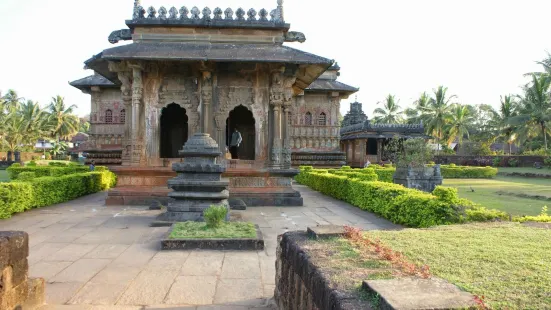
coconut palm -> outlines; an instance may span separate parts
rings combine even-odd
[[[14,109],[10,109],[10,111],[4,116],[3,123],[3,132],[2,143],[4,147],[13,152],[20,150],[24,143],[25,135],[23,130],[25,122],[23,115]]]
[[[18,93],[15,90],[11,89],[2,97],[3,101],[2,104],[2,108],[3,110],[10,109],[18,109],[21,104],[24,100],[24,98],[19,97]]]
[[[37,140],[46,136],[49,128],[48,119],[48,114],[44,110],[40,108],[39,104],[30,100],[21,105],[19,112],[23,116],[24,124],[22,129],[25,135],[25,144],[34,144]]]
[[[421,109],[422,108],[428,106],[428,105],[430,101],[430,96],[425,92],[423,92],[420,96],[414,103],[414,107],[412,108],[408,108],[404,111],[407,117],[407,122],[410,124],[416,124],[427,121],[421,116],[423,115]]]
[[[402,119],[401,115],[403,114],[397,101],[394,96],[389,94],[385,99],[384,103],[383,108],[378,108],[374,110],[374,121],[378,123],[384,123],[388,124],[393,123],[401,123]]]
[[[550,132],[551,112],[551,100],[550,96],[551,86],[551,75],[541,75],[531,74],[532,80],[529,86],[525,87],[523,96],[519,96],[520,104],[518,115],[510,118],[510,124],[525,127],[530,127],[537,128],[540,133],[543,137],[544,143],[544,149],[547,150],[547,136]],[[527,128],[524,128],[523,131],[530,132]]]
[[[468,106],[464,105],[454,104],[450,112],[446,117],[447,118],[446,123],[445,130],[447,134],[447,142],[449,147],[454,140],[457,139],[460,145],[463,143],[463,138],[465,137],[469,138],[469,129],[470,125],[474,122],[474,118],[472,114],[471,110]]]
[[[73,136],[78,132],[80,124],[78,117],[73,114],[73,110],[77,106],[73,105],[67,107],[64,102],[64,98],[58,95],[58,96],[52,98],[52,101],[49,106],[49,124],[51,127],[51,134],[53,138],[57,141],[61,139],[65,139]]]
[[[498,111],[491,109],[492,117],[490,121],[490,127],[491,127],[496,139],[501,138],[508,144],[509,154],[512,154],[511,146],[519,136],[517,131],[518,127],[511,124],[511,119],[517,115],[518,103],[515,96],[511,95],[507,95],[503,96],[500,96],[500,107]]]
[[[425,128],[429,134],[433,135],[436,139],[436,143],[439,145],[440,141],[443,137],[444,133],[444,127],[448,118],[448,115],[452,107],[451,100],[457,97],[456,95],[447,96],[448,87],[440,86],[438,88],[433,90],[433,97],[431,97],[427,106],[419,107],[422,114],[422,118],[427,120]]]

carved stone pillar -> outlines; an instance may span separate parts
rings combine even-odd
[[[377,139],[377,161],[380,163],[382,160],[382,143],[382,139]]]
[[[122,84],[121,86],[122,100],[125,108],[124,135],[122,143],[123,150],[122,151],[122,165],[126,166],[131,165],[132,159],[132,149],[133,143],[132,136],[133,128],[132,117],[133,113],[132,106],[132,93],[131,72],[118,72],[118,77]]]
[[[282,123],[284,130],[283,129],[284,138],[283,151],[282,149],[283,157],[283,168],[288,169],[290,169],[292,160],[291,156],[292,152],[291,150],[290,131],[289,125],[288,118],[290,114],[290,107],[291,106],[288,105],[284,106],[283,111]]]
[[[273,121],[270,127],[271,131],[272,141],[270,153],[270,160],[269,167],[277,169],[282,168],[283,164],[282,157],[282,139],[281,116],[284,99],[284,91],[282,77],[282,72],[284,71],[284,67],[272,72],[270,90],[270,106],[272,107],[273,115]]]
[[[201,133],[207,133],[211,134],[212,122],[212,115],[211,111],[213,86],[212,85],[212,71],[205,68],[203,68],[201,72],[202,75],[201,80],[201,121],[200,123]]]
[[[138,67],[133,67],[132,70],[133,77],[132,88],[132,119],[131,117],[132,129],[131,135],[132,143],[132,151],[131,166],[139,166],[142,160],[144,150],[144,146],[143,142],[145,137],[144,127],[145,119],[145,112],[143,108],[143,92],[142,69]]]

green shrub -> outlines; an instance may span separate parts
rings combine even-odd
[[[447,166],[451,167],[456,167],[456,164],[454,163],[452,163]]]
[[[544,159],[544,165],[551,169],[551,157],[548,157]]]
[[[548,214],[548,207],[544,206],[540,214],[536,216],[529,216],[517,217],[513,219],[514,221],[519,222],[538,222],[551,223],[551,215]]]
[[[62,162],[50,162],[49,161],[48,166],[59,167],[66,167],[67,165],[66,163]]]
[[[406,188],[401,185],[371,180],[362,180],[359,174],[372,175],[380,170],[391,170],[387,168],[378,169],[367,168],[343,171],[339,170],[320,173],[317,169],[302,170],[297,178],[298,182],[322,193],[347,202],[364,210],[373,212],[382,216],[395,223],[411,227],[428,227],[436,225],[459,223],[479,220],[484,221],[496,219],[506,219],[507,215],[503,212],[495,210],[488,210],[467,200],[458,198],[456,188],[437,187],[432,194]]]
[[[210,207],[205,210],[204,209],[203,215],[208,227],[212,228],[216,228],[219,227],[225,222],[228,211],[227,207],[224,205],[217,206],[215,205],[211,205]]]
[[[342,171],[343,170],[331,170],[331,171],[320,169],[316,169],[316,173],[328,173],[343,176],[345,176],[349,178],[353,178],[365,181],[377,181],[377,176],[373,170],[360,170],[354,169]]]
[[[494,157],[492,160],[492,166],[495,167],[499,167],[501,162],[501,158],[499,157]]]
[[[459,200],[459,198],[457,188],[446,187],[442,186],[438,186],[433,190],[432,194],[435,196],[439,199],[447,203],[453,204],[457,204]]]
[[[32,167],[37,166],[36,162],[33,160],[32,160],[25,166],[29,166]]]
[[[18,181],[28,181],[32,180],[36,178],[36,174],[33,172],[21,172],[18,177]]]
[[[351,167],[349,166],[343,166],[342,165],[341,170],[351,170]]]
[[[15,167],[13,165],[6,169],[11,180],[17,180],[20,173],[25,172],[34,172],[37,178],[49,176],[59,176],[77,173],[81,173],[88,172],[89,168],[85,166],[66,166],[62,167],[54,166],[37,166]]]
[[[12,168],[13,167],[14,168],[21,167],[21,164],[19,163],[14,163],[9,167],[7,168]]]
[[[461,166],[441,165],[441,173],[443,178],[492,178],[497,175],[498,169],[489,166],[485,167],[481,167]]]
[[[0,219],[7,218],[11,217],[12,214],[17,213],[23,212],[32,208],[33,202],[32,198],[33,196],[33,189],[31,183],[25,182],[11,182],[9,183],[0,183]]]
[[[22,212],[29,209],[42,207],[71,200],[84,195],[101,191],[109,188],[115,185],[116,179],[115,175],[111,171],[95,172],[75,173],[66,175],[37,177],[36,172],[18,172],[18,180],[8,183],[0,183],[0,218],[7,218],[15,213]],[[49,170],[45,169],[36,170],[41,172],[46,171],[50,172],[52,168],[60,169],[64,168],[53,167]],[[35,177],[29,178],[34,173]]]

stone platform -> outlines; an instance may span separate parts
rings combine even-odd
[[[228,178],[230,182],[229,186],[230,198],[241,199],[248,207],[269,206],[303,206],[303,200],[299,192],[294,189],[291,184],[291,176],[294,172],[284,170],[275,172],[256,168],[230,167],[222,174],[222,178]],[[120,166],[111,168],[118,178],[117,186],[109,191],[106,200],[106,205],[149,205],[156,201],[166,206],[169,200],[167,195],[171,191],[167,186],[168,180],[175,177],[177,173],[166,167],[126,167]]]

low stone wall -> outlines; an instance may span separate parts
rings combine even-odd
[[[510,156],[506,155],[498,156],[470,156],[448,155],[438,155],[440,156],[435,156],[434,161],[438,164],[450,164],[474,166],[492,166],[494,158],[500,158],[503,165],[501,166],[507,167],[506,163],[511,159],[517,160],[519,167],[533,167],[535,162],[544,163],[544,156]]]
[[[295,167],[302,166],[327,167],[340,167],[346,164],[346,156],[344,152],[338,151],[292,151],[291,157],[292,161],[292,165]]]
[[[324,309],[339,310],[348,310],[365,309],[365,305],[343,292],[331,288],[329,281],[321,270],[311,262],[299,243],[308,239],[307,232],[288,232],[278,237],[278,242],[276,266],[276,288],[274,294],[279,310],[301,309],[326,310]]]
[[[44,282],[43,278],[33,279],[28,279],[28,262],[27,258],[29,253],[28,234],[25,232],[10,232],[0,232],[0,309],[4,310],[21,309],[36,309],[44,304]]]

